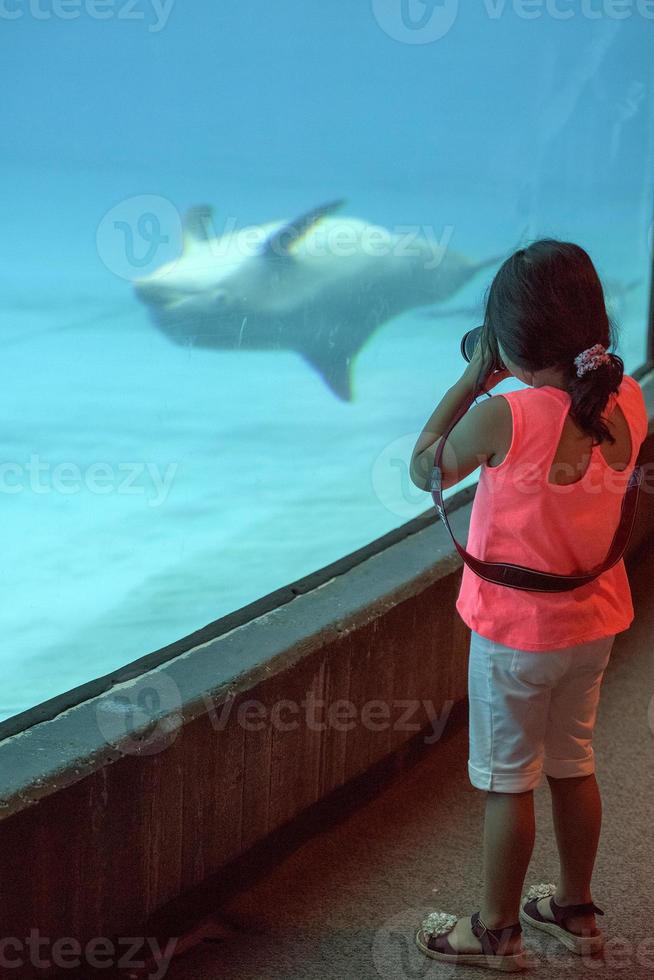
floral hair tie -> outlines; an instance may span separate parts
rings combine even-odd
[[[602,344],[598,343],[583,351],[574,358],[574,363],[577,368],[577,376],[581,377],[589,371],[596,369],[601,363],[610,363],[611,359],[605,348]]]

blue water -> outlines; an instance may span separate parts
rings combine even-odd
[[[343,556],[431,508],[431,497],[409,483],[405,467],[419,432],[444,392],[461,372],[459,337],[478,321],[455,311],[480,304],[494,270],[480,274],[430,318],[418,308],[391,319],[371,336],[353,363],[353,402],[339,401],[312,368],[292,350],[209,350],[175,345],[156,329],[135,297],[104,216],[134,199],[155,196],[180,212],[204,202],[242,226],[293,217],[336,197],[347,199],[342,213],[391,228],[413,224],[452,233],[451,246],[475,259],[512,250],[523,234],[573,239],[588,249],[612,293],[621,330],[618,350],[630,372],[644,360],[651,245],[654,98],[651,41],[654,23],[636,12],[618,21],[599,2],[563,21],[544,3],[539,18],[525,19],[511,3],[434,7],[433,16],[455,15],[443,37],[420,44],[399,1],[220,5],[198,0],[192,9],[175,3],[159,30],[155,5],[112,6],[102,22],[80,1],[75,19],[63,20],[44,2],[38,19],[26,3],[19,16],[0,25],[6,97],[1,107],[3,217],[0,334],[4,424],[2,428],[3,492],[1,719],[117,668]],[[94,464],[105,464],[108,489],[64,492],[54,467],[71,466],[86,476]],[[43,467],[40,485],[31,483],[26,466],[34,456]],[[151,474],[172,474],[167,490],[158,487]],[[415,0],[414,23],[429,8]],[[148,249],[133,227],[135,251]]]

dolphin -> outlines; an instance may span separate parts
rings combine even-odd
[[[416,231],[408,237],[352,217],[333,216],[345,201],[338,200],[313,208],[292,221],[282,220],[215,235],[210,205],[193,206],[184,216],[182,255],[132,283],[136,296],[147,306],[154,324],[175,343],[217,349],[281,349],[297,351],[340,400],[352,401],[351,371],[353,359],[378,327],[406,310],[448,300],[480,271],[500,261],[502,255],[475,262]]]

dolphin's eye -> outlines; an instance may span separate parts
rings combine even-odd
[[[211,305],[217,309],[221,309],[227,306],[227,294],[225,290],[221,289],[215,289],[211,295]]]

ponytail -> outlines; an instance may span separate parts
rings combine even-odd
[[[582,377],[577,377],[576,368],[572,367],[567,387],[571,400],[570,414],[578,426],[588,435],[593,436],[593,445],[607,439],[612,445],[616,441],[604,421],[602,414],[612,393],[618,392],[624,373],[624,362],[618,355],[607,352],[611,363],[602,363],[592,370],[587,371]]]

